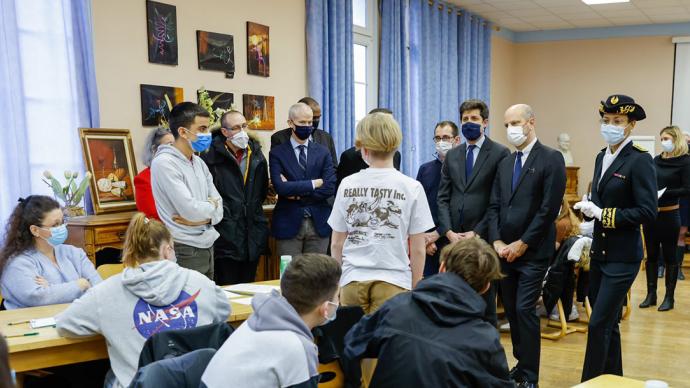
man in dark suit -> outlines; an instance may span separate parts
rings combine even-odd
[[[340,158],[340,162],[337,166],[337,188],[343,179],[369,167],[363,159],[362,160],[361,152],[353,146],[342,153]],[[399,151],[396,151],[394,155],[394,167],[400,172],[401,159],[401,155]],[[370,114],[379,112],[393,115],[393,112],[385,108],[375,108],[368,113]]]
[[[312,129],[312,110],[305,103],[297,103],[290,108],[288,123],[293,131],[289,141],[272,148],[269,154],[270,175],[279,198],[274,210],[272,224],[272,234],[276,238],[278,255],[296,255],[304,253],[327,253],[331,230],[327,223],[331,208],[327,200],[335,193],[336,178],[331,156],[327,148],[309,139]]]
[[[630,97],[622,95],[613,95],[600,103],[601,133],[608,146],[599,153],[596,159],[591,191],[591,201],[586,198],[573,206],[586,216],[595,220],[591,253],[589,299],[592,306],[592,313],[589,321],[586,352],[582,375],[583,382],[603,374],[623,375],[622,354],[619,324],[623,304],[627,293],[637,276],[643,255],[640,225],[653,222],[657,216],[657,178],[653,160],[646,150],[633,144],[630,135],[636,123],[646,117],[644,110]]]
[[[535,119],[532,109],[527,105],[519,104],[511,107],[506,111],[504,119],[509,141],[518,151],[500,161],[493,185],[488,214],[488,236],[500,258],[505,278],[501,280],[502,298],[510,325],[513,353],[518,362],[511,372],[511,377],[518,383],[518,387],[538,387],[540,348],[540,322],[536,312],[536,304],[541,292],[541,285],[545,276],[549,259],[555,254],[555,220],[559,212],[565,190],[566,176],[564,159],[558,151],[543,145],[537,140],[535,129]]]
[[[311,108],[313,113],[312,126],[313,126],[312,139],[315,143],[320,144],[328,148],[328,150],[332,158],[332,163],[334,168],[338,165],[337,152],[332,138],[330,134],[322,129],[318,129],[320,122],[322,112],[319,103],[311,97],[304,97],[297,102],[306,104]],[[290,141],[292,134],[292,128],[288,127],[274,133],[271,137],[271,148]]]
[[[462,133],[466,141],[458,147],[449,151],[442,168],[437,200],[438,204],[438,234],[441,244],[479,235],[483,239],[488,240],[487,210],[498,163],[510,154],[508,148],[489,139],[484,133],[488,125],[489,110],[485,103],[479,100],[466,100],[460,107],[462,126]],[[496,287],[492,285],[488,292],[482,295],[487,305],[485,318],[496,326],[497,322],[496,311]]]

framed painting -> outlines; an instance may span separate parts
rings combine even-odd
[[[243,95],[243,112],[249,126],[249,128],[259,130],[275,130],[274,96],[246,95]]]
[[[247,22],[247,58],[248,74],[269,77],[270,71],[270,57],[269,34],[269,27],[267,26],[251,22]]]
[[[88,170],[92,175],[89,188],[95,214],[136,210],[135,197],[135,190],[133,182],[137,172],[130,131],[125,129],[80,128],[79,131],[84,160]]]
[[[234,102],[234,94],[232,93],[214,91],[206,90],[210,99],[213,101],[212,107],[215,112],[218,108],[224,111],[231,109]],[[197,99],[200,104],[200,96],[201,90],[197,90]]]
[[[234,47],[233,36],[224,34],[202,31],[197,31],[197,42],[198,68],[201,70],[219,70],[225,73],[226,78],[233,78],[235,70],[234,53]]]
[[[142,126],[155,126],[160,125],[168,119],[170,113],[170,109],[168,105],[168,100],[172,107],[184,100],[183,88],[165,86],[140,84],[141,104]]]
[[[178,65],[178,44],[177,33],[176,10],[175,6],[154,1],[146,0],[147,24],[148,56],[148,62],[171,65]]]

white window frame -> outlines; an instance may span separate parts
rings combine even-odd
[[[365,46],[367,50],[366,79],[367,91],[366,96],[367,100],[366,107],[367,112],[378,107],[378,62],[379,58],[378,29],[379,14],[378,11],[378,0],[366,0],[366,28],[361,27],[353,24],[353,44],[357,44]]]

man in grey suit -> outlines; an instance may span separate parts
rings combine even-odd
[[[466,100],[460,107],[462,135],[466,140],[462,145],[448,151],[442,168],[438,196],[438,232],[440,236],[445,236],[451,244],[462,239],[478,236],[486,240],[488,236],[488,220],[486,216],[493,183],[499,163],[510,154],[508,148],[489,139],[484,133],[488,125],[489,110],[485,103],[479,100]],[[497,320],[496,315],[495,288],[493,285],[483,296],[487,304],[486,318],[496,326]]]

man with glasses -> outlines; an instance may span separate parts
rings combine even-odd
[[[456,124],[451,121],[442,121],[436,124],[434,132],[434,139],[435,148],[434,159],[420,166],[416,179],[421,183],[424,189],[435,226],[432,230],[428,231],[426,241],[428,242],[426,249],[427,254],[424,271],[424,276],[429,276],[438,273],[440,250],[437,245],[439,234],[437,233],[438,221],[438,214],[437,197],[441,174],[441,168],[448,151],[460,144],[459,130]]]
[[[215,134],[212,146],[202,157],[208,166],[213,178],[214,184],[223,199],[223,219],[215,227],[220,236],[214,245],[215,267],[215,280],[217,284],[225,285],[250,282],[254,282],[259,257],[267,251],[269,230],[267,219],[264,215],[262,205],[267,195],[268,185],[268,166],[259,142],[249,138],[247,132],[248,124],[242,113],[232,110],[223,114],[220,121],[222,127]]]
[[[491,140],[485,133],[489,120],[489,109],[482,100],[467,100],[460,105],[461,131],[466,142],[449,151],[443,164],[438,192],[438,224],[436,238],[444,237],[452,243],[477,235],[486,240],[488,239],[488,220],[486,216],[493,183],[499,163],[510,154],[508,148]],[[495,288],[493,285],[483,296],[487,304],[486,319],[497,325],[496,313]],[[440,244],[443,240],[437,243],[432,238],[428,242]]]

